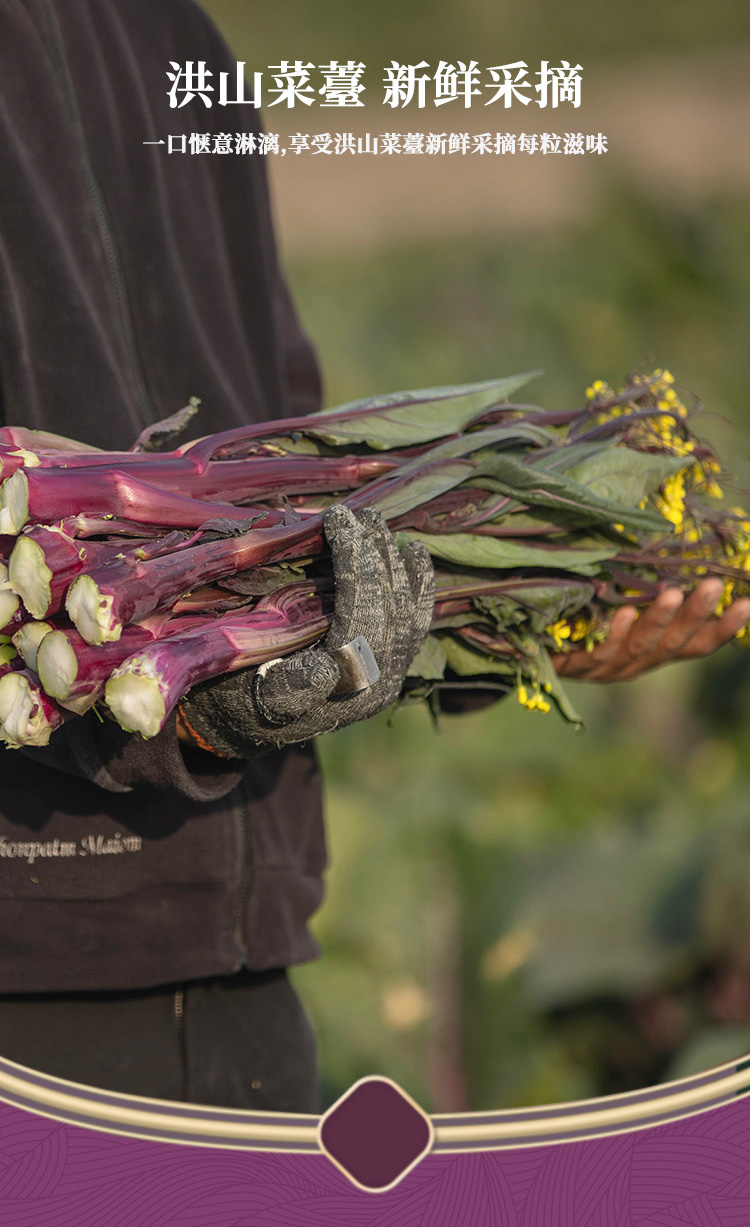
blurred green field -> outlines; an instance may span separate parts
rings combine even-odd
[[[605,10],[599,0],[575,0],[564,7],[552,0],[539,0],[533,9],[522,0],[506,0],[501,11],[495,0],[414,0],[407,6],[400,0],[368,0],[355,6],[345,0],[317,0],[314,7],[305,0],[278,0],[273,4],[258,5],[246,0],[202,0],[202,7],[209,11],[233,47],[254,66],[280,62],[273,56],[314,61],[355,56],[380,66],[395,57],[430,60],[479,58],[493,48],[493,63],[508,63],[520,58],[580,57],[640,62],[650,57],[678,56],[695,50],[744,46],[747,35],[747,12],[734,0],[717,0],[711,7],[699,0],[657,4],[639,0]]]
[[[599,1095],[659,1081],[730,1059],[747,1048],[747,657],[729,646],[710,661],[671,667],[634,683],[607,688],[569,684],[587,727],[578,735],[552,715],[525,712],[512,699],[470,716],[446,717],[436,732],[425,710],[411,709],[320,739],[327,791],[331,861],[327,900],[315,923],[325,957],[294,973],[318,1032],[325,1103],[367,1072],[388,1073],[428,1109],[443,1111],[520,1105]],[[600,170],[599,193],[578,218],[536,233],[499,228],[316,254],[316,243],[287,263],[295,299],[323,360],[328,404],[392,389],[477,380],[542,366],[545,373],[528,390],[529,399],[549,408],[579,404],[593,377],[615,382],[635,367],[666,366],[704,405],[703,432],[739,477],[725,486],[730,503],[747,502],[747,203],[744,185],[710,180],[694,195],[645,186],[617,162]],[[745,36],[745,18],[736,4],[632,5],[611,25],[591,0],[564,7],[544,3],[536,25],[519,2],[504,6],[502,21],[489,3],[346,6],[329,0],[314,7],[285,1],[263,11],[240,0],[206,3],[240,55],[264,65],[280,57],[467,57],[493,35],[509,56],[588,55],[602,67],[657,54],[674,66],[699,49],[732,55]]]
[[[606,689],[570,684],[588,727],[578,736],[552,716],[524,712],[511,700],[475,716],[447,717],[436,734],[425,712],[409,710],[322,740],[332,858],[328,900],[316,924],[326,958],[296,976],[318,1028],[327,1101],[369,1071],[392,1075],[423,1104],[480,1108],[572,1099],[639,1086],[731,1058],[745,1048],[746,819],[745,656],[728,648],[707,664],[675,666],[636,683]],[[664,364],[705,403],[704,432],[741,475],[745,472],[746,340],[745,201],[723,195],[712,202],[713,229],[692,208],[660,208],[617,184],[594,224],[540,238],[414,245],[357,257],[294,262],[291,272],[297,300],[324,357],[330,404],[375,391],[491,376],[544,364],[546,371],[528,394],[544,407],[579,404],[593,375],[616,381],[630,366]],[[730,497],[747,502],[742,478]]]

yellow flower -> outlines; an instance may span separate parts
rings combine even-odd
[[[598,394],[604,391],[610,391],[606,384],[601,380],[599,379],[594,381],[591,386],[587,388],[585,394],[588,400],[594,400]]]
[[[541,693],[538,683],[533,693],[529,695],[525,687],[520,685],[517,690],[517,698],[521,705],[527,710],[531,711],[538,710],[544,713],[550,711],[550,705]]]
[[[684,474],[680,472],[672,475],[666,479],[656,500],[659,511],[667,519],[680,531],[683,525],[685,510],[685,485]]]
[[[591,628],[591,624],[589,620],[583,616],[579,616],[575,621],[570,636],[572,642],[577,642],[586,638]]]
[[[564,645],[564,641],[571,636],[571,629],[568,623],[562,618],[554,624],[550,625],[545,628],[547,633],[553,638],[556,646],[560,651]]]

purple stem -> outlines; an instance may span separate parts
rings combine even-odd
[[[116,515],[137,522],[184,528],[199,527],[210,518],[220,517],[241,522],[256,514],[266,517],[267,524],[281,521],[283,515],[265,508],[239,508],[227,503],[212,503],[156,487],[124,472],[104,470],[93,465],[84,478],[76,471],[67,479],[64,470],[28,470],[26,474],[29,492],[29,520],[50,524],[82,513],[98,516]]]
[[[229,615],[186,633],[155,642],[125,662],[112,678],[113,682],[128,674],[158,679],[159,690],[165,709],[164,721],[190,687],[203,680],[248,667],[297,651],[313,643],[324,634],[331,622],[331,599],[312,590],[311,581],[288,585],[263,601],[252,612],[241,615]],[[112,703],[108,688],[107,701]]]

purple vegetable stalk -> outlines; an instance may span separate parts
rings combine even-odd
[[[83,450],[85,445],[79,444],[77,451],[46,450],[38,447],[32,450],[24,447],[14,447],[0,442],[0,482],[6,480],[19,468],[50,468],[70,470],[96,466],[112,468],[120,468],[137,464],[141,466],[145,460],[153,466],[155,457],[144,453],[118,452],[104,452],[97,450]]]
[[[11,634],[18,624],[16,620],[20,609],[20,601],[16,593],[11,590],[8,579],[8,565],[0,560],[0,634]]]
[[[17,669],[5,673],[0,678],[0,738],[9,748],[17,748],[23,745],[44,746],[48,744],[52,732],[70,718],[54,701],[45,694],[36,675],[28,669]]]
[[[199,527],[209,519],[219,517],[242,522],[254,514],[266,516],[266,524],[280,521],[281,515],[266,508],[239,508],[227,503],[209,502],[152,485],[129,473],[92,466],[83,477],[76,471],[49,469],[18,470],[0,488],[0,534],[16,535],[28,521],[50,524],[82,513],[97,516],[115,516],[141,523],[188,528]]]
[[[160,517],[157,490],[185,499],[184,491],[189,491],[190,499],[236,504],[280,494],[331,492],[355,488],[400,466],[398,457],[328,457],[297,455],[279,457],[255,456],[245,459],[203,464],[186,456],[157,456],[136,452],[124,462],[106,457],[86,466],[83,474],[78,467],[65,466],[20,468],[3,483],[0,493],[0,531],[18,532],[27,519],[46,523],[83,510],[96,514],[114,514],[154,522],[195,525],[195,519],[177,520]],[[125,508],[149,506],[150,497],[149,517]]]
[[[40,643],[45,636],[55,629],[51,622],[31,620],[23,624],[12,636],[12,642],[13,646],[24,663],[29,668],[37,672],[37,655]]]
[[[57,526],[45,527],[37,526],[18,538],[9,560],[8,577],[11,588],[22,600],[26,609],[35,619],[43,619],[61,610],[67,589],[75,576],[87,568],[96,567],[113,558],[125,548],[122,543],[112,542],[81,544],[70,537]]]
[[[313,643],[324,634],[331,621],[331,602],[317,592],[309,581],[287,585],[262,601],[252,612],[241,615],[228,615],[198,629],[155,642],[130,658],[113,673],[105,687],[105,701],[122,728],[149,738],[157,734],[180,699],[193,685],[208,678],[261,663],[299,650]]]
[[[97,569],[76,579],[69,590],[66,605],[69,616],[79,632],[88,643],[97,644],[119,640],[124,624],[141,619],[156,610],[172,603],[176,596],[220,578],[267,562],[302,557],[319,552],[323,548],[322,516],[317,516],[302,524],[254,529],[240,536],[197,545],[190,549],[142,562],[128,560]]]
[[[0,679],[7,673],[15,672],[19,669],[23,668],[24,664],[23,660],[17,655],[10,659],[0,658]]]
[[[92,645],[117,640],[125,623],[141,619],[153,611],[170,605],[178,595],[226,576],[270,562],[278,562],[317,554],[323,547],[322,523],[323,515],[312,515],[302,523],[268,528],[253,528],[250,532],[145,562],[126,561],[99,568],[78,577],[69,589],[66,604],[68,614],[81,635]],[[401,493],[410,506],[410,487],[419,492],[412,496],[416,502],[421,498],[420,483],[428,474],[442,472],[446,466],[444,459],[427,463],[373,481],[341,500],[353,510],[369,506],[379,507],[383,503],[388,517],[387,500]],[[464,458],[450,461],[454,484],[474,471],[474,463]]]
[[[166,526],[162,524],[153,524],[141,523],[114,516],[96,516],[84,514],[79,514],[58,519],[56,526],[70,538],[81,539],[102,536],[111,537],[116,536],[130,538],[160,538],[164,536]],[[244,508],[245,518],[250,518],[249,509]],[[17,538],[12,538],[13,544]],[[128,548],[125,544],[121,548]]]
[[[40,642],[36,656],[36,668],[45,692],[67,709],[82,715],[103,695],[106,682],[115,669],[130,657],[159,638],[187,632],[217,620],[213,615],[172,617],[167,613],[155,615],[141,624],[132,624],[124,628],[120,640],[97,647],[90,646],[74,629],[50,629]]]

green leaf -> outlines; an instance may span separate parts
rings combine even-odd
[[[417,469],[413,478],[401,484],[404,472],[399,469],[399,481],[395,480],[390,483],[384,479],[382,495],[373,490],[367,504],[376,509],[387,519],[395,519],[458,485],[472,476],[473,469],[470,462],[458,460],[435,466],[425,473],[421,467]]]
[[[600,440],[580,443],[570,443],[566,441],[561,445],[547,449],[545,453],[539,455],[536,459],[539,466],[548,470],[559,470],[564,471],[592,455],[599,454],[604,448],[611,448],[614,443]]]
[[[500,582],[497,576],[490,571],[483,572],[474,570],[466,571],[442,571],[436,577],[436,600],[442,600],[448,597],[459,597],[479,595],[484,595],[484,585]],[[403,537],[402,545],[409,539],[406,533],[399,533],[396,538]]]
[[[329,453],[326,447],[321,445],[321,442],[303,435],[295,436],[275,436],[271,442],[282,451],[282,453],[309,455],[329,454],[336,455],[336,451]]]
[[[446,440],[400,467],[399,472],[404,473],[419,469],[429,463],[444,459],[468,457],[474,453],[487,450],[487,459],[495,455],[500,443],[510,447],[520,441],[524,444],[532,443],[539,447],[546,442],[551,432],[522,421],[517,421],[467,432],[459,437]],[[523,457],[528,454],[530,448],[526,447],[517,453]]]
[[[492,480],[498,490],[533,506],[560,507],[575,512],[590,512],[594,521],[605,523],[619,522],[631,528],[664,532],[668,523],[657,513],[623,505],[598,497],[576,481],[544,469],[541,464],[535,464],[533,456],[526,464],[505,453],[497,453],[482,460],[481,472]]]
[[[437,680],[443,678],[446,665],[446,655],[440,640],[433,635],[428,635],[409,668],[406,676],[413,677],[418,677],[428,680]]]
[[[450,614],[434,618],[432,625],[434,630],[438,629],[461,628],[469,625],[483,627],[491,634],[495,632],[495,624],[490,618],[475,610],[470,610],[462,613]]]
[[[441,642],[449,668],[458,675],[463,677],[480,676],[490,673],[497,674],[513,678],[517,671],[516,662],[489,656],[456,640],[452,635],[441,636]]]
[[[578,729],[583,729],[584,723],[582,718],[570,702],[562,681],[556,673],[548,651],[540,644],[541,661],[540,668],[540,676],[543,687],[550,687],[548,693],[555,703],[564,719]]]
[[[527,632],[510,631],[508,635],[509,640],[522,652],[530,677],[537,680],[549,698],[553,700],[564,719],[578,729],[583,728],[583,720],[570,702],[560,679],[555,671],[548,650]]]
[[[610,446],[565,470],[567,477],[585,487],[600,499],[624,506],[636,506],[651,492],[661,485],[667,477],[690,464],[690,458],[658,453],[647,453],[621,446]]]
[[[517,427],[525,427],[523,422],[469,433],[458,438],[448,440],[402,466],[393,476],[382,479],[381,488],[384,492],[381,496],[376,485],[370,504],[388,518],[396,518],[426,503],[465,481],[474,480],[474,474],[479,470],[476,462],[467,458],[474,452],[517,437]],[[531,427],[531,437],[537,437],[541,433],[539,428]],[[402,485],[412,474],[414,479]],[[453,466],[451,460],[457,461]]]
[[[612,543],[592,544],[587,548],[541,548],[522,542],[481,535],[459,533],[442,535],[410,531],[405,537],[423,542],[432,555],[463,566],[498,569],[516,569],[528,567],[538,567],[556,570],[567,570],[586,575],[598,574],[600,567],[593,565],[615,556],[619,546]]]
[[[499,629],[504,630],[509,624],[509,617],[516,623],[520,620],[515,616],[521,606],[526,613],[529,627],[536,634],[542,633],[546,627],[581,610],[592,598],[594,590],[591,584],[573,582],[543,586],[519,586],[513,593],[503,597],[481,596],[474,599],[474,605],[494,618]]]
[[[494,597],[478,597],[473,602],[475,607],[492,618],[496,631],[505,632],[508,628],[519,625],[527,620],[527,611],[511,596],[498,596]]]
[[[572,530],[587,528],[592,528],[592,516],[589,512],[578,513],[558,508],[542,508],[536,513],[532,511],[503,511],[487,523],[508,528],[510,536],[522,535],[518,530],[531,528],[535,533],[529,533],[529,538],[537,537],[543,540],[552,542],[561,539],[565,540]],[[607,525],[597,525],[599,531],[607,531]]]
[[[586,528],[593,528],[591,512],[578,512],[556,507],[547,507],[534,511],[504,511],[487,523],[502,526],[508,526],[509,535],[515,535],[522,529],[534,529],[538,538],[553,542],[560,539],[564,542],[571,531]],[[609,530],[610,525],[601,523],[596,526],[598,531],[604,532]],[[485,479],[479,479],[472,485],[483,486]],[[530,538],[535,534],[529,533]]]
[[[511,394],[526,384],[540,372],[529,372],[524,374],[475,384],[439,387],[400,392],[350,403],[311,416],[304,433],[315,435],[332,444],[364,443],[375,449],[390,449],[428,441],[463,430],[470,422],[485,410],[500,404]],[[328,417],[338,419],[329,423],[322,420]]]

